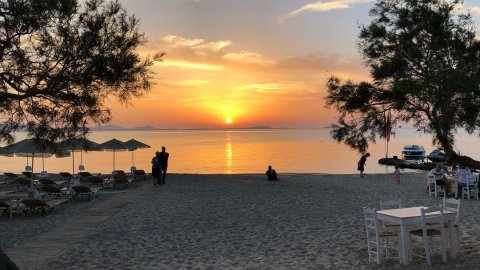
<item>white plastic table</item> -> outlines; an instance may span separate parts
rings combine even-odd
[[[400,261],[402,265],[408,265],[409,263],[408,245],[409,239],[409,226],[419,224],[421,223],[421,208],[426,208],[423,206],[418,207],[411,207],[407,208],[393,209],[383,210],[377,211],[377,218],[378,220],[400,225],[400,235],[401,239],[400,252]],[[452,258],[456,258],[457,252],[457,246],[455,234],[454,223],[456,217],[456,213],[449,211],[444,211],[444,217],[446,221],[448,221],[449,232],[450,250],[450,255]]]

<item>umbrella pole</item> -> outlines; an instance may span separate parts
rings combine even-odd
[[[113,150],[113,172],[115,169],[115,150]]]
[[[134,151],[132,151],[132,166],[136,166],[134,164]]]
[[[75,164],[74,151],[72,150],[71,154],[72,152],[72,174],[75,175]]]
[[[32,153],[32,175],[33,177],[34,169],[34,153]]]
[[[42,153],[42,172],[45,171],[44,166],[44,153]]]

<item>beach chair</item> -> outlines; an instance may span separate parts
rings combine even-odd
[[[96,187],[80,186],[79,186],[72,187],[72,188],[75,194],[75,197],[80,197],[83,199],[85,199],[94,200],[95,196],[96,198],[100,189],[101,191],[101,187]]]
[[[65,181],[69,181],[72,177],[73,179],[73,175],[68,172],[60,172],[59,174]]]
[[[39,179],[39,181],[42,185],[43,189],[44,188],[48,186],[53,187],[58,187],[64,184],[66,184],[66,181],[62,180],[60,181],[54,181],[50,179],[46,178],[41,178],[43,179]]]
[[[8,183],[14,183],[15,181],[18,177],[16,174],[7,172],[5,173],[4,174],[5,178],[6,176],[7,182]]]
[[[116,185],[122,185],[125,187],[129,187],[132,185],[133,179],[128,178],[126,174],[124,173],[116,173],[118,174],[113,174],[112,176],[114,180],[113,183],[114,188],[118,186]]]
[[[462,199],[466,198],[464,199],[470,200],[470,198],[474,198],[477,200],[479,200],[479,191],[477,185],[478,182],[476,176],[474,175],[470,175],[468,176],[467,177],[467,182],[466,186],[462,187]]]
[[[34,175],[33,174],[33,173],[28,171],[24,171],[23,173],[22,171],[22,175],[26,177],[28,179],[32,179]]]
[[[461,225],[461,217],[460,208],[461,200],[452,198],[444,198],[443,201],[443,207],[444,211],[448,211],[456,213],[456,218],[454,224],[454,229],[456,234],[457,250],[459,250],[460,241]],[[448,229],[448,222],[446,222],[444,227]],[[449,230],[447,230],[448,237],[452,237],[453,236],[449,235]],[[447,241],[447,244],[451,242]]]
[[[97,176],[91,176],[87,178],[87,182],[88,182],[90,186],[98,186],[102,187],[104,182],[104,181],[101,177]]]
[[[85,181],[89,178],[88,177],[94,176],[89,172],[83,171],[85,172],[79,172],[78,174],[80,177],[80,179],[81,181]]]
[[[364,207],[363,209],[364,215],[364,219],[366,228],[367,242],[367,247],[369,259],[369,263],[375,260],[380,265],[385,254],[385,259],[389,260],[389,247],[390,242],[389,239],[396,238],[400,244],[399,238],[399,234],[395,232],[383,231],[380,225],[376,215],[376,209]]]
[[[0,201],[0,215],[2,214],[6,214],[10,217],[11,217],[15,214],[20,214],[24,216],[24,212],[23,212],[25,209],[24,205],[19,203],[11,204],[8,203],[3,201]]]
[[[47,202],[37,199],[25,199],[21,201],[21,202],[27,206],[27,209],[25,210],[25,214],[28,215],[38,214],[45,215],[52,213],[53,213],[55,208],[65,203],[67,203],[70,201],[67,199],[60,199],[52,200]]]
[[[43,196],[43,199],[48,198],[49,200],[52,196],[56,199],[62,199],[60,198],[68,199],[70,202],[72,198],[71,194],[68,193],[68,190],[61,190],[59,187],[55,186],[45,186],[43,189],[45,193]]]
[[[436,236],[439,238],[441,255],[444,263],[448,262],[447,261],[446,250],[445,231],[444,224],[445,223],[444,216],[444,212],[443,207],[430,207],[426,208],[421,208],[421,229],[411,230],[409,233],[410,237],[409,246],[410,251],[409,253],[410,257],[410,261],[412,261],[413,255],[413,247],[415,243],[411,238],[421,238],[422,240],[420,244],[423,246],[425,256],[415,255],[426,259],[427,263],[429,266],[432,264],[431,259],[431,254],[433,250],[432,239]]]
[[[143,180],[147,180],[148,175],[146,174],[144,170],[134,170],[133,172],[134,180],[136,181]]]
[[[30,179],[22,178],[17,178],[15,181],[17,189],[17,190],[22,187],[24,187],[26,189],[31,186],[32,182]]]

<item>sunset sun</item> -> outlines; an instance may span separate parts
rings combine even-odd
[[[228,124],[232,124],[232,118],[228,117],[225,119],[225,123]]]

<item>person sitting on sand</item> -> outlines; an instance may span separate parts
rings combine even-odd
[[[270,166],[269,164],[268,169],[266,172],[267,180],[270,181],[276,181],[278,180],[276,171],[273,169],[271,165]]]
[[[360,177],[363,177],[364,175],[364,169],[366,162],[367,159],[370,155],[371,154],[367,152],[364,156],[363,154],[361,158],[358,162],[358,166],[357,168],[360,172]]]

